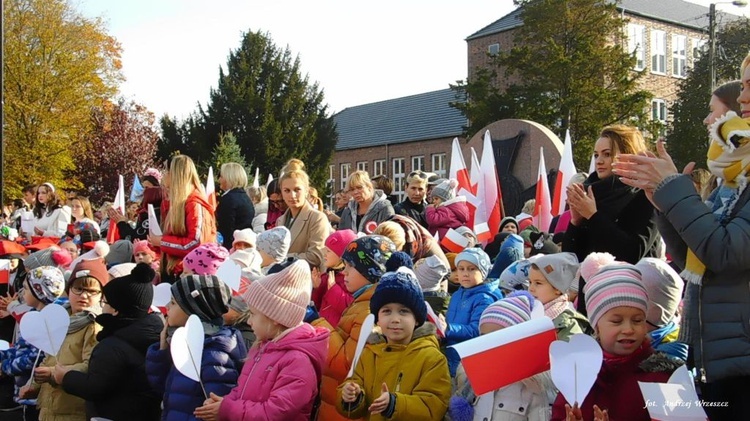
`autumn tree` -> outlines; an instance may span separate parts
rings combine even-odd
[[[3,4],[3,92],[4,194],[9,197],[20,197],[20,189],[29,182],[51,182],[60,188],[74,188],[80,186],[76,179],[68,176],[75,167],[77,159],[86,154],[83,142],[92,129],[90,116],[92,107],[102,107],[105,101],[116,93],[118,83],[122,80],[120,59],[121,49],[116,40],[107,34],[101,19],[88,19],[77,12],[68,0],[5,0]]]
[[[135,175],[141,175],[147,167],[154,166],[159,135],[158,127],[155,122],[155,116],[143,106],[132,102],[126,102],[122,99],[115,103],[109,102],[95,109],[90,116],[93,129],[85,141],[86,148],[95,152],[77,156],[77,167],[76,174],[84,183],[83,188],[92,200],[97,203],[105,197],[113,197],[118,187],[118,175],[123,175],[128,185]]]

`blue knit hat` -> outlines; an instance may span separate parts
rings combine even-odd
[[[494,279],[499,278],[503,271],[513,263],[524,258],[524,242],[523,238],[516,234],[510,234],[504,241],[491,269],[487,278]]]
[[[460,261],[466,261],[474,265],[479,269],[483,279],[486,279],[491,266],[490,258],[485,252],[477,248],[469,248],[464,250],[456,256],[455,263],[457,266]]]
[[[395,244],[389,238],[378,235],[369,235],[357,239],[349,244],[346,248],[342,256],[342,260],[354,267],[355,269],[371,283],[376,283],[386,271],[386,263],[391,256],[396,250]]]
[[[376,324],[378,320],[378,313],[381,307],[388,304],[395,303],[401,304],[410,309],[413,313],[416,320],[416,327],[423,325],[427,316],[427,309],[424,297],[418,281],[414,275],[406,271],[400,271],[396,272],[389,272],[383,275],[374,292],[370,300],[370,311],[375,317]]]

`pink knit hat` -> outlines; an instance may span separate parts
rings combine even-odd
[[[586,309],[592,326],[596,326],[600,318],[608,311],[614,308],[624,306],[640,309],[646,314],[648,306],[648,298],[647,291],[642,283],[641,274],[637,267],[631,264],[618,262],[614,264],[605,266],[588,280],[584,287],[584,292],[586,299]]]
[[[349,229],[345,229],[336,231],[329,235],[325,242],[325,246],[329,248],[335,254],[340,257],[342,256],[348,244],[357,239],[357,234],[353,231]]]
[[[243,297],[248,306],[283,326],[288,328],[297,326],[303,322],[307,307],[310,301],[312,287],[311,272],[308,263],[302,260],[297,260],[282,271],[269,275],[251,283]]]
[[[147,240],[139,240],[135,239],[133,243],[133,256],[139,253],[144,252],[150,255],[154,258],[156,257],[156,253],[151,249]]]
[[[215,243],[204,243],[197,247],[187,254],[183,260],[183,266],[191,270],[196,275],[215,275],[218,268],[226,259],[229,255],[228,251],[223,247]]]

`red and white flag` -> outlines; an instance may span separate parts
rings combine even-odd
[[[122,175],[119,175],[118,180],[118,187],[112,207],[119,210],[122,215],[126,215],[125,210],[125,196],[124,179]],[[120,239],[119,232],[117,228],[117,224],[110,221],[109,227],[107,233],[107,238],[106,240],[108,244],[112,244]]]
[[[493,237],[492,232],[491,232],[487,223],[483,222],[478,224],[474,226],[474,232],[477,238],[478,242],[483,243],[489,242]]]
[[[486,131],[484,136],[482,156],[481,161],[483,190],[480,196],[484,207],[485,222],[487,222],[490,233],[498,233],[503,214],[502,195],[495,161],[490,132]]]
[[[461,362],[474,391],[477,396],[493,391],[550,369],[549,347],[556,339],[556,332],[551,319],[547,317],[542,317],[468,340],[452,346],[461,358]],[[487,370],[499,361],[513,361],[513,364],[505,364],[502,370]]]
[[[552,212],[550,194],[545,163],[543,152],[543,147],[540,147],[540,153],[538,177],[536,186],[535,207],[533,215],[533,223],[540,231],[547,232],[552,220]]]
[[[445,237],[440,240],[440,244],[446,249],[450,252],[459,253],[465,249],[469,245],[469,240],[458,232],[451,228],[446,233]]]
[[[474,212],[476,200],[473,189],[468,168],[467,168],[461,151],[458,138],[454,138],[452,143],[451,160],[449,171],[449,179],[455,179],[458,183],[456,190],[457,194],[466,197],[470,213],[467,225],[471,228],[474,224]]]
[[[215,192],[215,184],[214,179],[213,168],[210,166],[206,183],[204,190],[206,198],[209,204],[215,209],[217,204]]]
[[[470,177],[471,189],[472,193],[477,194],[479,184],[482,177],[481,170],[481,166],[475,150],[472,146],[471,149],[471,164]]]
[[[462,191],[467,199],[467,204],[469,208],[470,217],[469,221],[473,222],[467,226],[471,227],[486,222],[486,216],[483,203],[484,189],[481,165],[479,160],[473,147],[471,149],[471,162],[470,181],[472,189],[471,192],[471,196]]]
[[[562,214],[565,210],[567,195],[566,189],[576,171],[573,159],[572,142],[569,130],[566,133],[563,151],[557,176],[553,196],[552,211],[553,217]]]

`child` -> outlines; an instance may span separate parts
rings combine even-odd
[[[357,342],[361,333],[368,336],[371,332],[360,332],[362,324],[370,311],[369,303],[378,281],[385,271],[385,266],[389,258],[395,251],[395,245],[387,237],[372,235],[359,238],[348,245],[342,256],[345,263],[344,275],[346,288],[354,296],[354,301],[344,312],[336,328],[332,326],[322,317],[311,323],[315,326],[322,326],[331,331],[328,356],[323,371],[320,393],[321,397],[321,404],[317,419],[323,421],[345,420],[336,410],[339,399],[337,395],[337,388],[345,379],[351,366]]]
[[[135,240],[133,243],[133,254],[135,263],[145,263],[149,265],[152,265],[156,259],[156,254],[150,247],[146,240]]]
[[[447,292],[447,283],[445,281],[450,272],[448,265],[441,259],[437,256],[433,255],[419,260],[414,265],[414,272],[422,290],[425,299],[435,313],[445,315],[447,312],[450,300],[450,296]]]
[[[590,334],[591,328],[585,317],[576,311],[569,305],[567,293],[578,271],[579,266],[577,256],[572,253],[565,252],[548,255],[540,255],[532,259],[529,275],[529,292],[544,305],[544,311],[546,316],[552,319],[557,332],[557,339],[567,341],[571,335],[579,333]]]
[[[502,272],[499,279],[499,287],[504,295],[508,295],[518,290],[528,291],[530,286],[529,281],[529,274],[531,266],[531,261],[528,259],[523,259],[513,263]]]
[[[40,311],[47,305],[52,303],[63,293],[65,285],[64,276],[61,270],[55,267],[43,266],[31,270],[24,281],[22,290],[23,302],[30,307],[32,311]],[[13,347],[0,352],[0,359],[2,374],[15,377],[15,392],[14,401],[19,402],[18,392],[21,387],[27,384],[32,374],[37,356],[41,351],[24,340],[19,332]],[[36,401],[31,405],[23,405],[24,419],[37,419]]]
[[[456,196],[456,188],[459,184],[455,179],[445,180],[439,184],[432,190],[430,198],[430,203],[425,210],[425,215],[429,231],[433,236],[437,233],[441,239],[445,237],[449,229],[455,229],[466,224],[469,218],[469,210],[464,196]]]
[[[426,322],[427,308],[418,280],[412,274],[405,272],[388,272],[381,278],[370,301],[370,312],[375,315],[375,321],[381,333],[371,334],[351,379],[342,384],[338,390],[337,411],[348,418],[422,420],[442,420],[447,410],[447,402],[450,396],[450,379],[446,360],[440,351],[435,326]]]
[[[539,374],[498,389],[488,398],[492,399],[492,405],[478,405],[478,399],[487,399],[483,396],[477,397],[471,387],[463,367],[459,366],[456,379],[457,386],[454,396],[450,402],[450,413],[452,421],[488,420],[495,421],[547,421],[550,417],[550,408],[546,391],[553,386],[548,372]],[[516,291],[507,297],[488,306],[482,314],[479,324],[479,328],[482,335],[490,333],[531,320],[531,312],[533,308],[535,299],[528,291]],[[493,408],[486,413],[479,412],[484,408]]]
[[[479,336],[479,320],[483,311],[492,303],[502,298],[502,294],[497,287],[496,283],[484,283],[491,265],[489,257],[484,251],[476,248],[470,248],[459,253],[455,260],[458,272],[460,287],[451,298],[446,318],[447,325],[445,333],[445,345],[450,346]],[[454,351],[447,355],[451,377],[455,377],[456,370],[460,359]]]
[[[285,226],[279,226],[263,232],[257,236],[257,250],[262,258],[261,265],[261,269],[264,274],[268,273],[268,268],[274,264],[283,262],[286,258],[291,242],[291,233]]]
[[[256,336],[248,322],[250,314],[249,309],[244,299],[237,295],[233,295],[229,304],[229,310],[223,316],[224,326],[233,327],[239,331],[245,343],[247,349],[249,350],[256,341]]]
[[[354,231],[346,229],[333,232],[325,241],[325,265],[328,271],[317,277],[317,285],[315,285],[317,269],[313,269],[313,286],[312,299],[321,317],[325,318],[331,326],[337,326],[344,311],[354,300],[352,293],[347,290],[343,272],[344,264],[342,257],[346,247],[358,237]]]
[[[242,276],[247,282],[256,280],[262,277],[261,266],[262,257],[255,248],[257,236],[251,229],[234,230],[234,236],[233,247],[230,253],[229,257],[242,268]]]
[[[58,365],[55,369],[54,379],[67,393],[86,399],[87,405],[86,418],[99,417],[115,420],[121,419],[156,420],[160,419],[160,408],[161,396],[150,390],[145,369],[145,354],[149,345],[159,340],[164,323],[158,314],[148,314],[153,298],[152,281],[156,273],[147,263],[141,262],[133,269],[131,274],[114,279],[102,288],[102,314],[96,317],[96,322],[103,327],[97,336],[98,343],[92,351],[87,371],[72,370]]]
[[[524,242],[523,238],[515,234],[509,234],[502,243],[500,247],[500,251],[494,259],[493,265],[488,275],[488,278],[493,280],[498,279],[504,270],[513,263],[524,258]]]
[[[183,275],[215,275],[220,265],[228,258],[229,254],[227,250],[222,246],[216,243],[204,243],[194,249],[186,255],[183,261]]]
[[[317,396],[322,367],[327,356],[329,331],[321,327],[316,328],[302,322],[312,289],[309,265],[305,261],[297,260],[282,271],[267,276],[250,284],[246,297],[250,312],[249,323],[257,335],[257,340],[250,352],[237,384],[227,396],[222,397],[213,392],[203,406],[195,410],[195,416],[205,419],[232,420],[309,420]]]
[[[167,323],[162,331],[160,341],[149,347],[146,356],[146,371],[151,388],[164,397],[162,419],[195,420],[194,411],[203,404],[205,397],[200,384],[186,377],[174,367],[169,348],[172,334],[177,328],[185,325],[189,316],[195,314],[204,326],[205,337],[200,375],[206,393],[212,393],[219,396],[225,396],[237,382],[242,363],[247,355],[247,350],[241,336],[237,330],[223,326],[222,315],[227,312],[232,291],[214,275],[185,275],[171,286],[172,299],[168,306]]]
[[[592,389],[579,407],[571,408],[560,393],[555,401],[552,410],[552,420],[593,420],[595,415],[606,410],[611,420],[646,421],[650,419],[638,382],[655,382],[666,383],[673,372],[681,363],[653,350],[647,335],[646,315],[648,303],[647,290],[642,286],[641,276],[637,268],[629,264],[619,264],[604,267],[588,281],[584,289],[587,311],[604,354],[604,362]]]
[[[235,230],[233,233],[233,240],[231,253],[237,250],[251,249],[255,248],[257,236],[253,230],[249,228],[239,230]]]

